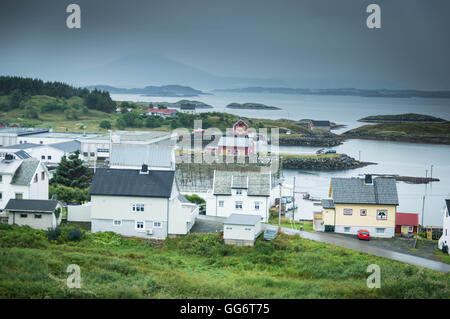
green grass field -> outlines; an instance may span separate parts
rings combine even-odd
[[[15,226],[0,225],[0,298],[448,298],[450,294],[450,279],[449,275],[338,247],[284,235],[271,242],[257,241],[254,247],[237,247],[224,245],[218,234],[193,234],[160,242],[148,242],[137,239],[125,239],[113,233],[102,233],[92,234],[84,231],[81,241],[75,242],[67,240],[69,229],[64,229],[58,240],[49,242],[44,232]],[[369,274],[365,271],[370,264],[378,264],[381,269],[381,289],[369,289],[365,283]],[[67,288],[66,281],[69,274],[65,272],[69,264],[78,264],[81,270],[81,289]]]

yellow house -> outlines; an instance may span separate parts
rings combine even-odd
[[[326,199],[322,200],[322,217],[325,230],[334,228],[334,231],[338,233],[355,234],[361,229],[368,230],[371,237],[394,237],[395,233],[395,227],[396,209],[398,205],[398,197],[395,179],[385,178],[374,178],[370,175],[366,175],[365,178],[331,178],[329,194],[330,199]]]

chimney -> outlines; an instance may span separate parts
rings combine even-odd
[[[368,174],[366,174],[365,177],[365,184],[371,185],[373,184],[373,180],[372,175]]]
[[[149,165],[144,164],[143,163],[140,171],[139,174],[147,174],[149,173],[148,166]]]

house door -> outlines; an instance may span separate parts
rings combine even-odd
[[[408,234],[408,226],[401,226],[401,233],[404,234]]]

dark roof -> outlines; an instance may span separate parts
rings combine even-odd
[[[374,204],[397,205],[399,204],[395,179],[389,178],[373,178],[373,184],[365,184],[364,179],[360,178],[332,178],[331,180],[332,196],[334,203],[353,204]]]
[[[232,195],[232,188],[240,188],[247,189],[248,196],[270,196],[271,188],[271,175],[266,173],[262,173],[258,171],[220,171],[215,171],[214,186],[214,195]]]
[[[54,200],[46,200],[24,199],[10,199],[5,208],[5,210],[13,211],[26,212],[34,212],[49,213],[53,213],[57,207],[58,201]]]
[[[261,221],[261,216],[259,215],[239,214],[232,214],[222,223],[226,224],[237,225],[249,225],[253,226],[257,224],[257,223]]]
[[[11,146],[1,147],[4,149],[19,149],[21,150],[31,148],[44,146],[42,144],[26,143],[21,143],[23,144],[9,145]]]
[[[322,207],[325,209],[333,209],[335,208],[334,203],[332,199],[322,199]]]
[[[314,126],[321,126],[325,127],[326,126],[330,126],[330,121],[319,121],[311,120],[311,122],[313,125]]]
[[[49,146],[56,148],[66,153],[72,153],[78,150],[79,152],[81,149],[81,142],[74,140],[75,141],[70,141],[52,144],[48,145]]]
[[[101,168],[97,169],[93,179],[89,194],[94,195],[125,196],[150,197],[158,197],[169,198],[171,194],[174,180],[174,171],[162,170],[149,170],[147,174],[139,174],[140,171],[135,169],[110,169]]]
[[[23,150],[20,150],[14,153],[19,159],[24,159],[31,158],[31,157],[27,152]]]
[[[419,222],[419,217],[417,213],[405,213],[397,212],[396,215],[396,225],[407,226],[418,226]]]

